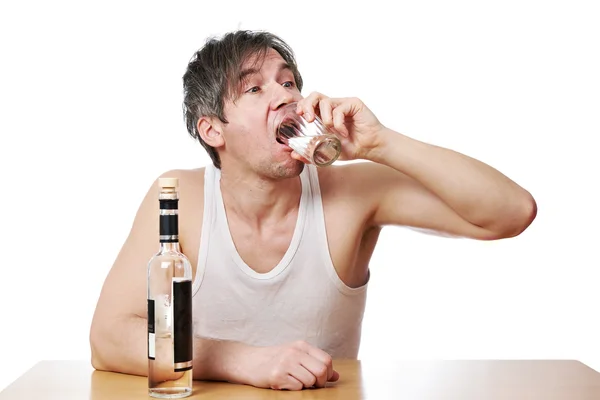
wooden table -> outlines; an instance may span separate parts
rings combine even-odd
[[[207,382],[195,381],[193,395],[188,399],[337,399],[341,400],[364,399],[388,399],[509,400],[596,400],[600,399],[600,374],[580,362],[574,361],[388,361],[384,362],[339,360],[334,362],[334,366],[341,376],[340,380],[321,389],[312,389],[296,392],[271,390],[218,382]],[[17,399],[88,399],[93,400],[116,399],[150,399],[147,393],[146,378],[115,373],[96,371],[86,361],[41,361],[0,393],[0,400]]]

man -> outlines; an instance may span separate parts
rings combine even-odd
[[[164,175],[180,179],[180,242],[194,269],[194,378],[231,381],[260,387],[295,390],[313,386],[320,387],[339,378],[331,359],[357,357],[369,270],[369,261],[383,225],[409,226],[433,232],[481,240],[492,240],[514,237],[524,231],[536,216],[536,203],[528,192],[486,164],[456,152],[418,141],[385,127],[360,99],[337,99],[314,92],[305,98],[301,95],[302,81],[292,52],[282,40],[268,33],[238,31],[210,41],[193,57],[184,76],[186,122],[189,133],[203,144],[214,163],[202,169],[168,171]],[[94,368],[141,375],[147,375],[146,336],[146,264],[158,247],[157,188],[155,183],[142,202],[129,235],[103,286],[91,328],[92,361]],[[310,122],[319,114],[325,125],[342,139],[342,159],[365,161],[317,169],[277,140],[270,124],[284,105],[298,101],[297,112]]]

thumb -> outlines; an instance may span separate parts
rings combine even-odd
[[[338,372],[334,370],[332,375],[328,380],[328,382],[334,382],[338,381],[340,376]]]

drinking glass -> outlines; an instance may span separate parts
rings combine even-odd
[[[296,113],[297,103],[295,102],[284,106],[279,112],[273,123],[277,141],[290,147],[297,153],[316,166],[322,167],[330,165],[339,158],[342,148],[341,143],[338,137],[328,131],[323,124],[322,120],[316,115],[313,122],[308,122],[301,116]]]

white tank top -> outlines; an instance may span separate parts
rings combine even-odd
[[[237,252],[230,233],[220,188],[220,171],[211,164],[206,167],[205,175],[203,223],[197,270],[193,285],[194,334],[202,337],[243,342],[251,345],[266,346],[282,344],[298,340],[303,340],[325,351],[335,358],[356,358],[359,350],[362,322],[365,306],[367,284],[357,288],[350,288],[341,281],[335,270],[329,254],[321,197],[316,167],[307,164],[301,174],[302,192],[296,225],[289,247],[280,262],[268,273],[257,273],[246,264]]]

